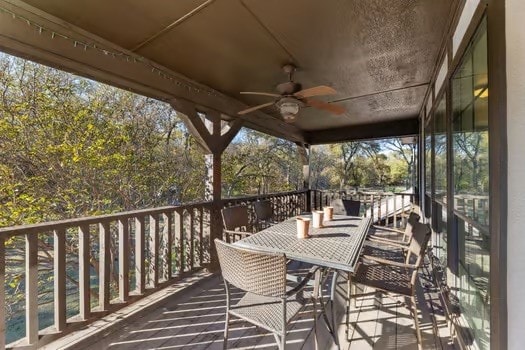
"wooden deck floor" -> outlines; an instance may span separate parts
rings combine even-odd
[[[63,341],[61,346],[51,344],[45,348],[104,349],[117,350],[140,349],[222,349],[222,337],[224,326],[225,294],[221,279],[216,275],[211,275],[170,297],[160,306],[149,312],[143,312],[130,322],[122,321],[115,332],[100,332],[81,344],[69,345],[67,339]],[[403,300],[392,299],[384,297],[378,302],[374,294],[358,299],[350,314],[351,328],[347,338],[343,321],[339,327],[339,339],[341,343],[341,349],[417,349],[415,333],[409,311],[403,304]],[[424,349],[452,349],[449,340],[447,328],[438,299],[433,299],[433,293],[425,292],[423,286],[418,296],[420,307],[420,319],[424,340]],[[266,332],[241,321],[234,321],[231,326],[228,348],[235,349],[276,349],[274,337]],[[288,337],[287,349],[315,349],[311,316],[307,309],[304,314],[295,321]],[[318,349],[336,348],[323,323],[318,322]],[[243,294],[239,291],[234,291],[233,296],[237,299]],[[430,283],[422,276],[422,286]]]

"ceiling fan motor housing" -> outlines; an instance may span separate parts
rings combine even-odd
[[[284,83],[278,84],[276,88],[278,92],[282,95],[291,95],[301,90],[302,87],[300,83],[292,82],[293,81],[289,81]]]

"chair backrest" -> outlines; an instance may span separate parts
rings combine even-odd
[[[258,201],[254,203],[254,209],[258,220],[261,221],[271,220],[273,217],[273,211],[272,206],[270,201],[266,200],[262,201]]]
[[[223,277],[225,281],[242,290],[256,294],[270,297],[281,298],[286,297],[286,258],[284,254],[278,254],[256,251],[242,248],[229,244],[215,238],[215,243]]]
[[[410,260],[412,256],[416,257],[415,265],[419,267],[423,261],[427,246],[431,236],[431,229],[429,225],[418,222],[415,222],[412,227],[412,239],[410,242],[406,259],[406,263],[410,263]]]
[[[240,206],[236,206],[224,208],[221,211],[223,220],[224,228],[227,230],[233,231],[237,229],[243,228],[248,229],[249,224],[249,220],[248,209],[244,204]]]
[[[336,199],[331,202],[331,206],[335,209],[333,209],[334,214],[339,215],[359,216],[360,214],[360,201],[351,200],[345,199]]]
[[[403,242],[409,242],[412,237],[413,231],[413,227],[416,222],[419,222],[420,216],[414,212],[411,212],[408,217],[403,237]]]

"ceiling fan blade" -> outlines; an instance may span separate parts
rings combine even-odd
[[[243,115],[254,111],[265,107],[270,106],[274,104],[274,102],[270,102],[263,104],[246,109],[239,112],[238,111],[238,115]]]
[[[274,97],[282,97],[281,95],[273,93],[259,92],[240,92],[240,94],[251,95],[258,95]]]
[[[313,88],[304,89],[293,94],[297,97],[300,98],[304,98],[313,96],[317,96],[332,95],[338,93],[334,89],[328,86],[320,85],[322,86],[311,87]]]
[[[312,107],[319,109],[324,110],[336,115],[340,115],[346,112],[346,109],[340,106],[334,104],[330,104],[319,100],[313,99],[304,99],[303,102]]]

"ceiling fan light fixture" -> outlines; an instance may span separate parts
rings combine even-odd
[[[282,114],[283,120],[287,123],[292,123],[294,122],[296,118],[296,114]]]
[[[285,117],[285,115],[293,115],[294,117],[298,114],[299,110],[299,104],[294,102],[284,102],[279,105],[279,110],[282,116]]]

